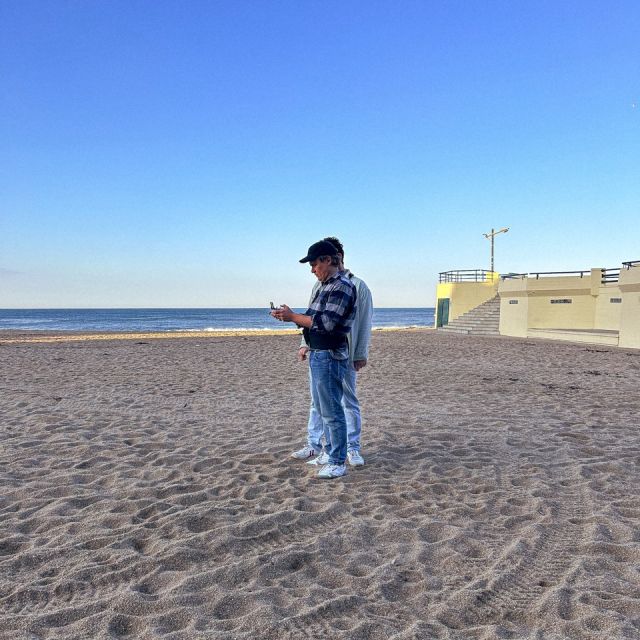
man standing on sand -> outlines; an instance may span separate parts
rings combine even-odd
[[[347,425],[347,460],[353,466],[364,466],[364,460],[360,452],[361,416],[360,407],[356,392],[357,373],[367,364],[372,325],[373,306],[371,293],[366,283],[344,267],[344,247],[337,237],[328,237],[323,239],[336,247],[340,261],[339,268],[342,274],[349,278],[356,289],[357,299],[357,306],[352,329],[348,335],[349,349],[349,363],[343,385],[343,403]],[[330,446],[329,435],[314,404],[312,395],[308,424],[307,445],[291,454],[292,457],[299,459],[311,459],[307,464],[323,465],[327,463]],[[302,362],[306,359],[309,348],[304,339],[297,355]],[[320,284],[316,283],[312,292],[312,300]],[[322,439],[324,433],[325,449],[322,448]]]
[[[328,241],[320,241],[310,246],[306,256],[299,261],[303,263],[310,262],[311,270],[321,283],[305,314],[294,313],[286,304],[270,312],[272,316],[284,322],[293,322],[302,328],[309,348],[309,363],[313,403],[329,433],[330,446],[327,462],[319,471],[318,477],[328,479],[346,475],[347,441],[347,424],[342,404],[343,384],[349,364],[349,350],[347,338],[353,323],[356,307],[356,294],[355,285],[339,271],[340,260],[336,247]]]

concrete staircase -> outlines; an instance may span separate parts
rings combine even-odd
[[[499,335],[500,302],[499,295],[485,302],[452,321],[449,324],[439,328],[438,330],[450,333],[455,333],[475,335]]]

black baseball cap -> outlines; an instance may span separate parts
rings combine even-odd
[[[323,256],[333,256],[338,255],[338,251],[335,245],[328,241],[322,240],[311,245],[308,250],[306,257],[302,258],[299,262],[304,263],[313,261]]]

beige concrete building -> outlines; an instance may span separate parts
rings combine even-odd
[[[619,331],[619,346],[623,347],[640,348],[640,260],[633,263],[625,263],[620,273],[619,286],[623,300],[621,307]]]
[[[436,321],[438,327],[461,322],[458,318],[497,294],[499,301],[499,334],[507,336],[566,340],[625,347],[640,348],[640,261],[623,263],[622,267],[611,269],[595,268],[586,271],[498,275],[485,272],[484,279],[477,277],[475,281],[456,281],[458,274],[471,274],[475,272],[445,272],[441,274],[437,292],[438,302]],[[471,327],[467,332],[474,333]]]

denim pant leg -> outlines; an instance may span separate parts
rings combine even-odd
[[[356,385],[357,373],[353,367],[353,363],[349,362],[343,384],[343,398],[342,403],[344,408],[347,425],[348,443],[348,450],[360,451],[361,417],[360,407],[356,392]]]
[[[347,449],[347,429],[344,411],[342,406],[343,382],[348,364],[348,360],[338,360],[332,357],[328,351],[311,351],[309,360],[311,371],[313,402],[330,436],[329,440],[331,447],[329,454],[329,464],[345,464]]]
[[[321,416],[316,408],[316,404],[314,399],[313,380],[313,376],[311,366],[309,366],[309,377],[311,396],[311,403],[308,422],[308,429],[307,440],[308,446],[314,449],[316,453],[320,453],[323,450],[322,439],[324,432],[323,422]],[[329,441],[327,438],[326,443],[326,451],[329,452]]]
[[[347,367],[347,369],[343,383],[343,398],[342,403],[345,413],[345,417],[347,425],[347,430],[348,450],[360,451],[361,417],[360,405],[357,397],[356,388],[357,373],[350,362]],[[314,437],[317,432],[316,430],[323,427],[325,439],[325,451],[330,451],[330,435],[328,429],[323,425],[317,412],[313,406],[310,411],[309,430],[311,435],[311,426],[312,414],[317,422],[314,422]]]

